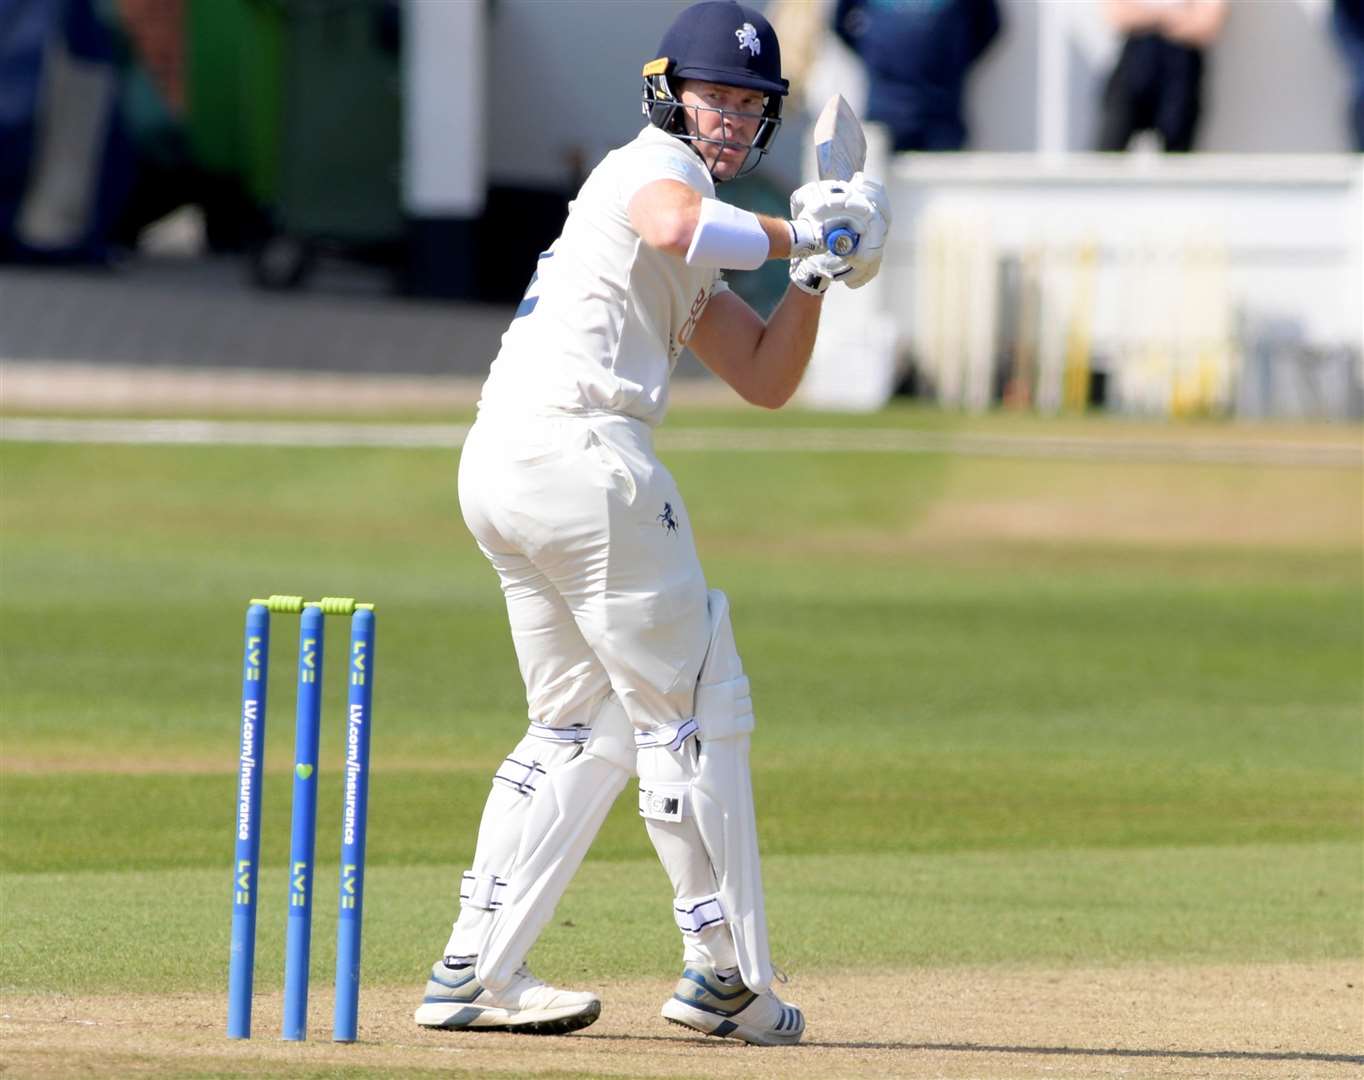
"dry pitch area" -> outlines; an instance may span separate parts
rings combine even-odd
[[[601,1020],[581,1033],[557,1038],[424,1031],[411,1024],[414,986],[367,990],[362,1003],[361,1044],[339,1047],[328,1042],[331,1002],[321,992],[312,999],[313,1043],[285,1045],[275,1037],[280,1017],[280,995],[258,994],[255,1041],[232,1043],[223,1036],[224,996],[220,993],[158,997],[5,997],[0,1028],[0,1077],[309,1075],[441,1075],[823,1078],[862,1077],[1178,1077],[1310,1078],[1359,1077],[1364,1063],[1364,964],[1335,962],[1308,965],[1052,970],[927,970],[905,974],[810,975],[789,986],[789,996],[807,1010],[807,1043],[795,1049],[756,1048],[692,1036],[658,1018],[656,1009],[671,985],[663,981],[595,985],[606,1003]]]

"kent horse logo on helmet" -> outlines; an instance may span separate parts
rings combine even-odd
[[[757,132],[748,146],[749,157],[735,175],[743,175],[755,168],[768,149],[780,125],[783,98],[788,92],[789,82],[781,76],[780,46],[771,25],[759,12],[733,0],[705,0],[683,10],[663,36],[656,58],[643,66],[643,111],[653,125],[688,143],[715,142],[688,132],[679,95],[682,80],[694,80],[757,90],[765,96]]]

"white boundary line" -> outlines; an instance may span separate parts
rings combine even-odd
[[[1274,466],[1298,466],[1358,469],[1364,466],[1364,447],[1332,442],[1260,442],[1226,439],[1035,436],[938,433],[886,428],[794,428],[763,431],[731,427],[666,429],[659,432],[658,447],[667,452],[745,452],[931,454],[1087,461],[1161,462]],[[358,448],[456,449],[463,445],[469,425],[420,423],[406,424],[302,421],[69,419],[0,417],[0,442],[40,443]]]

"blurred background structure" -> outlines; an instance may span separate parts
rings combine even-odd
[[[884,272],[873,288],[832,296],[803,399],[809,404],[874,409],[899,391],[965,409],[1104,410],[1135,414],[1356,419],[1364,415],[1360,345],[1364,332],[1364,0],[768,0],[794,86],[782,132],[764,170],[721,194],[753,209],[779,213],[806,173],[809,120],[832,91],[842,92],[873,122],[874,164],[891,186],[896,219]],[[2,0],[0,27],[0,355],[10,385],[71,365],[233,368],[480,377],[541,250],[556,236],[573,193],[600,156],[639,130],[639,73],[681,0]],[[782,266],[733,279],[760,310],[774,303],[786,281]]]

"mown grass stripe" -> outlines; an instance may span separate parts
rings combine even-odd
[[[661,450],[715,452],[942,454],[1031,459],[1358,468],[1364,466],[1364,450],[1334,442],[1277,441],[1269,442],[1230,438],[1203,439],[1016,435],[981,435],[870,427],[855,429],[801,428],[758,430],[728,427],[662,429],[658,439]],[[0,441],[28,443],[306,447],[370,447],[424,449],[459,448],[468,432],[468,424],[394,424],[305,421],[65,419],[12,417],[0,420]]]

